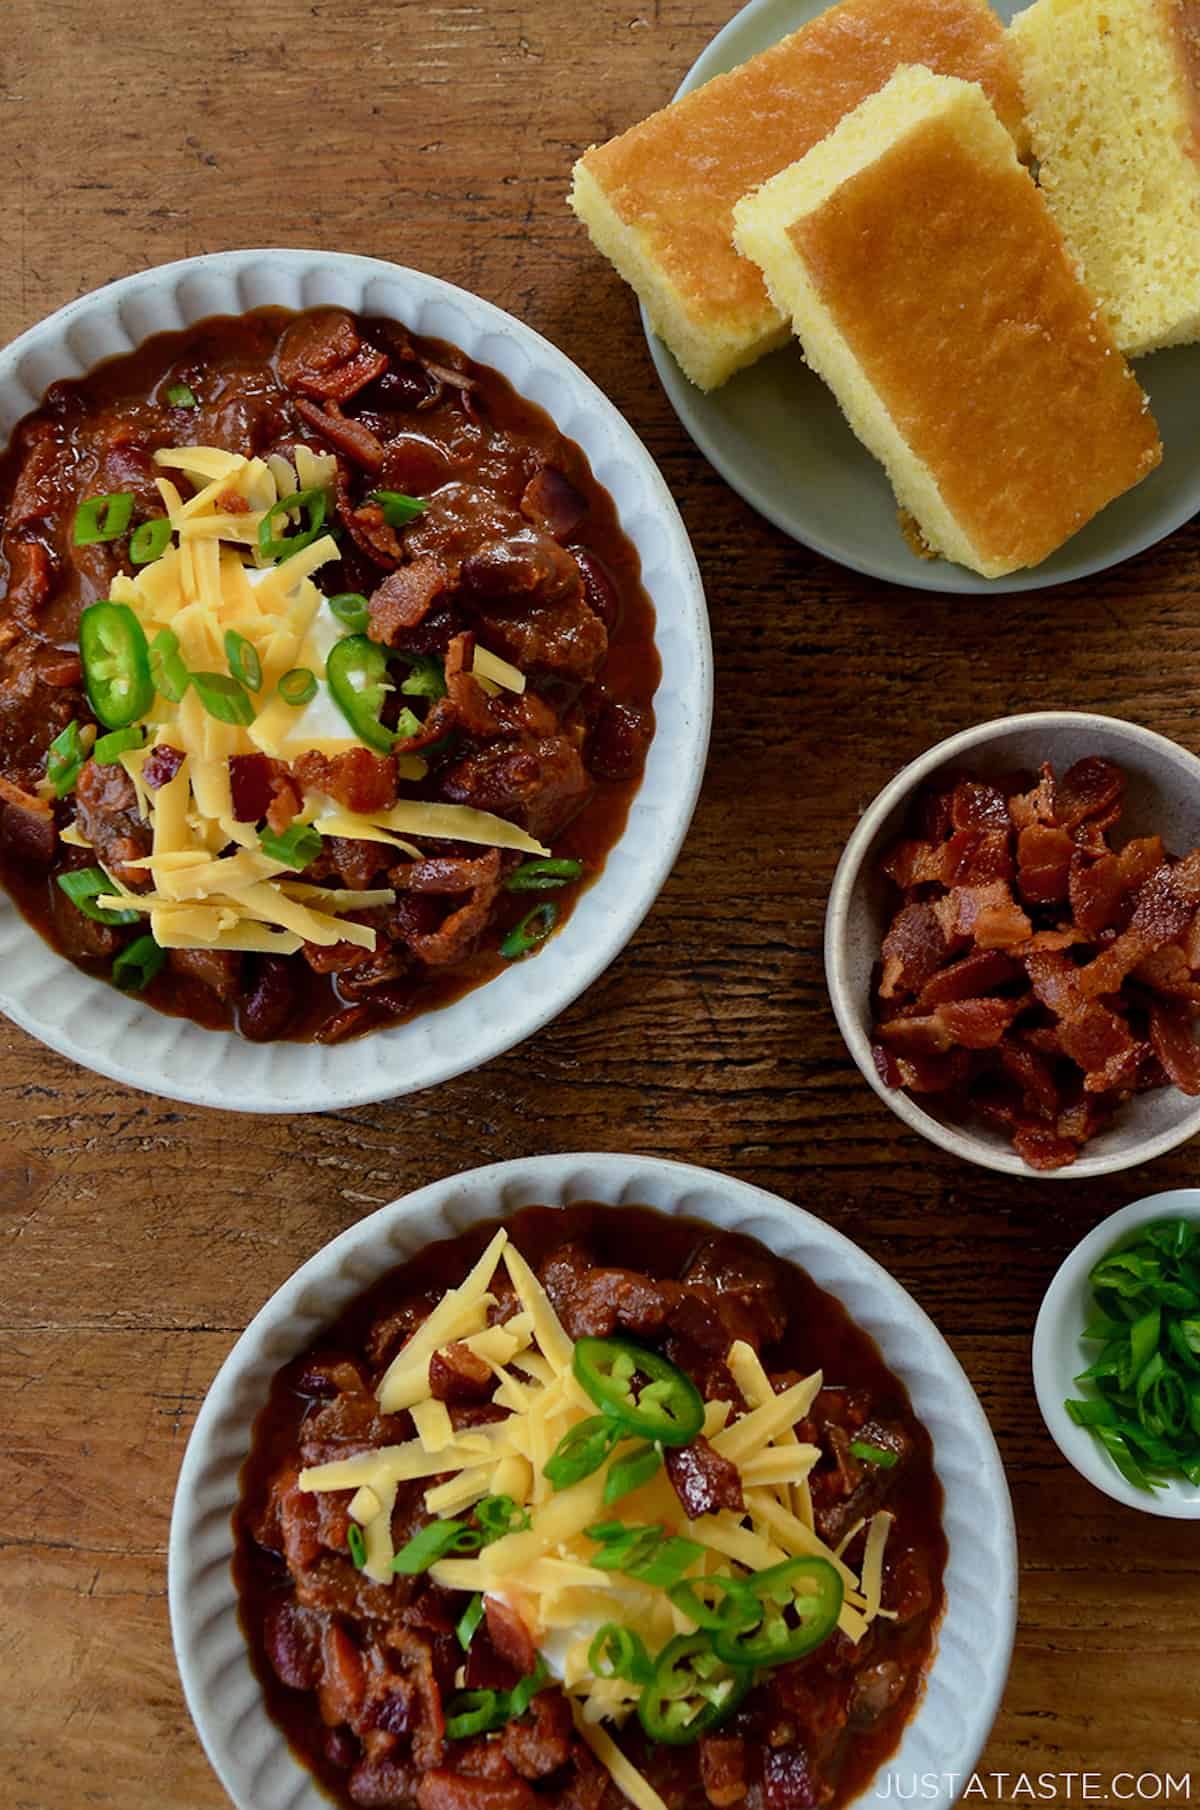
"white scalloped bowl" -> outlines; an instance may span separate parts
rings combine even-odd
[[[279,1290],[242,1335],[214,1381],[198,1416],[179,1476],[169,1542],[169,1594],[172,1635],[187,1702],[208,1756],[237,1810],[328,1810],[328,1801],[267,1715],[238,1618],[231,1568],[233,1515],[252,1428],[277,1370],[309,1345],[355,1296],[428,1244],[531,1204],[640,1204],[756,1238],[782,1259],[798,1264],[842,1303],[908,1388],[915,1410],[932,1436],[947,1538],[946,1607],[925,1689],[898,1748],[856,1804],[891,1804],[916,1776],[937,1788],[921,1802],[931,1810],[949,1810],[958,1793],[954,1781],[970,1775],[987,1738],[1007,1678],[1015,1627],[1018,1567],[1012,1513],[1004,1472],[986,1417],[957,1360],[933,1324],[898,1283],[855,1245],[816,1217],[752,1186],[688,1164],[620,1155],[566,1155],[505,1162],[440,1181],[383,1208],[330,1243]]]
[[[441,338],[501,373],[585,450],[596,478],[613,496],[624,531],[639,551],[643,585],[654,604],[663,677],[655,698],[656,732],[622,837],[564,926],[535,956],[451,1004],[340,1046],[280,1042],[263,1046],[162,1013],[88,976],[58,955],[0,892],[0,1010],[48,1046],[107,1076],[154,1093],[227,1110],[286,1113],[345,1107],[414,1092],[478,1066],[523,1041],[569,1005],[609,965],[636,930],[664,884],[687,831],[703,774],[712,708],[711,646],[702,585],[686,530],[656,464],[622,416],[577,366],[536,332],[488,302],[422,272],[357,255],[289,250],[212,253],[125,278],[69,304],[0,352],[0,446],[56,380],[80,376],[103,360],[127,352],[153,334],[270,304],[298,310],[327,303],[399,320],[417,333]]]

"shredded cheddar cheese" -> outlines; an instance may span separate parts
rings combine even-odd
[[[545,1464],[563,1434],[597,1411],[573,1371],[574,1346],[538,1277],[501,1227],[460,1285],[446,1293],[388,1366],[375,1391],[385,1412],[409,1411],[416,1437],[402,1445],[369,1451],[300,1472],[301,1490],[354,1490],[349,1513],[364,1529],[367,1575],[386,1583],[392,1556],[391,1512],[401,1482],[430,1479],[424,1503],[431,1517],[459,1516],[489,1495],[505,1496],[524,1509],[529,1522],[467,1556],[448,1555],[432,1563],[429,1576],[443,1588],[499,1598],[520,1615],[569,1698],[577,1730],[636,1810],[666,1810],[662,1799],[603,1726],[621,1727],[636,1707],[641,1687],[623,1678],[599,1678],[590,1667],[591,1637],[609,1621],[636,1631],[654,1652],[696,1626],[659,1586],[588,1563],[597,1547],[585,1530],[614,1512],[604,1506],[607,1465],[556,1492],[545,1477]],[[664,1469],[621,1499],[619,1517],[629,1526],[655,1525],[684,1535],[700,1549],[693,1576],[756,1572],[798,1556],[820,1556],[838,1571],[845,1591],[837,1626],[850,1641],[860,1642],[876,1617],[890,1614],[881,1605],[884,1556],[894,1517],[885,1510],[857,1523],[834,1553],[815,1532],[806,1481],[821,1451],[795,1434],[823,1383],[819,1371],[777,1394],[752,1347],[737,1341],[726,1357],[746,1408],[721,1400],[705,1404],[704,1435],[739,1468],[746,1508],[687,1517]],[[431,1395],[430,1364],[435,1355],[458,1341],[489,1364],[498,1381],[492,1400],[509,1411],[507,1418],[457,1432],[445,1404]],[[502,1265],[518,1298],[515,1310],[499,1324],[488,1324]],[[845,1558],[864,1526],[867,1530],[859,1572]]]
[[[254,652],[262,682],[251,695],[253,720],[225,722],[207,710],[197,685],[190,682],[174,701],[159,688],[141,725],[147,744],[119,756],[153,836],[151,854],[129,865],[145,869],[153,887],[135,896],[115,880],[101,907],[145,912],[155,940],[165,948],[246,950],[293,954],[307,943],[327,948],[344,941],[373,952],[377,933],[345,914],[395,901],[395,890],[297,885],[295,868],[263,851],[257,825],[237,820],[229,762],[237,756],[263,755],[288,764],[307,752],[333,758],[364,747],[332,696],[324,671],[336,641],[351,631],[328,611],[313,576],[340,551],[328,533],[274,564],[259,549],[259,530],[273,509],[272,533],[288,518],[277,506],[296,491],[332,491],[337,469],[335,457],[298,444],[295,469],[285,457],[251,458],[206,445],[156,451],[157,483],[173,538],[157,560],[113,581],[110,599],[131,609],[150,643],[165,630],[174,636],[187,675],[229,677],[227,636],[231,630]],[[295,821],[324,835],[384,843],[401,865],[423,854],[407,837],[447,839],[543,855],[550,851],[507,819],[465,806],[406,799],[381,812],[354,812],[296,780],[304,802]],[[514,666],[477,646],[473,666],[480,685],[522,693],[526,679]],[[156,787],[145,779],[145,764],[154,745],[165,744],[184,757],[174,777]],[[312,673],[316,693],[303,705],[290,704],[277,687],[297,667]],[[424,778],[428,764],[417,754],[396,755],[398,777],[413,782]],[[63,833],[72,846],[89,846],[76,825]]]

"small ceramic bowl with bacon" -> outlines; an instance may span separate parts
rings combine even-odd
[[[1163,736],[1130,722],[1087,713],[1037,712],[988,722],[944,740],[901,771],[865,811],[842,856],[831,892],[825,930],[826,973],[834,1011],[850,1052],[876,1093],[914,1130],[962,1159],[1015,1175],[1082,1178],[1120,1170],[1161,1155],[1200,1129],[1200,759]]]

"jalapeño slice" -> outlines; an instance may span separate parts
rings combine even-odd
[[[824,1642],[835,1629],[844,1598],[841,1574],[826,1560],[817,1556],[800,1556],[755,1573],[744,1581],[757,1600],[758,1613],[751,1625],[743,1625],[740,1612],[733,1626],[726,1622],[710,1631],[714,1652],[730,1665],[748,1667],[771,1666],[804,1657]],[[745,1599],[739,1596],[739,1612]]]
[[[141,624],[128,605],[101,600],[85,609],[79,620],[79,644],[87,693],[95,716],[109,729],[125,728],[143,716],[154,701],[154,686],[151,676],[147,640]]]
[[[350,635],[336,642],[327,659],[326,677],[331,695],[354,733],[367,747],[385,754],[392,750],[397,736],[379,720],[388,689],[386,654],[378,644],[363,635]]]
[[[627,1432],[669,1446],[685,1446],[703,1429],[705,1404],[691,1379],[668,1359],[629,1340],[585,1337],[575,1343],[573,1365],[575,1377],[597,1406]]]
[[[689,1745],[724,1720],[736,1707],[751,1686],[752,1671],[728,1664],[715,1652],[705,1632],[673,1638],[657,1657],[653,1677],[638,1702],[638,1716],[649,1739],[675,1746]]]

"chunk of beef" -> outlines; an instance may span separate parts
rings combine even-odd
[[[31,422],[21,433],[23,456],[6,514],[6,525],[9,531],[45,521],[60,511],[62,493],[74,456],[59,440],[57,430],[50,422]]]
[[[50,907],[56,939],[65,954],[74,960],[111,960],[120,948],[123,940],[123,932],[91,919],[75,905],[57,884],[50,888]]]
[[[226,950],[187,950],[175,949],[168,952],[168,963],[174,972],[195,980],[206,986],[224,1003],[230,1003],[239,997],[241,990],[242,958],[240,954]]]
[[[754,1338],[747,1341],[758,1347],[772,1344],[782,1336],[787,1317],[771,1264],[730,1236],[718,1236],[702,1241],[681,1278],[686,1290],[697,1287],[710,1289],[718,1302],[741,1308],[754,1329]]]
[[[389,362],[386,354],[361,342],[353,317],[344,310],[330,308],[302,315],[288,327],[281,340],[277,355],[277,372],[286,387],[312,397],[343,402],[385,373]]]
[[[594,1266],[585,1248],[570,1242],[550,1253],[541,1266],[540,1278],[566,1330],[574,1340],[585,1336],[608,1337],[619,1328],[646,1336],[660,1330],[679,1293],[675,1284],[658,1282],[636,1271]]]
[[[566,1699],[559,1690],[541,1691],[533,1698],[528,1715],[507,1723],[502,1738],[503,1752],[514,1770],[525,1779],[532,1780],[549,1776],[569,1762],[574,1733],[571,1711]]]
[[[25,791],[9,779],[0,776],[0,842],[23,862],[38,866],[48,866],[54,857],[58,840],[53,812],[48,802]]]
[[[433,1770],[421,1777],[417,1786],[416,1795],[419,1810],[535,1810],[537,1799],[530,1785],[517,1776],[509,1780],[465,1777],[453,1771]]]
[[[453,763],[442,773],[440,789],[446,800],[475,806],[518,822],[542,842],[549,841],[585,806],[593,786],[575,744],[565,736],[548,736],[534,742],[486,747]]]
[[[80,771],[75,790],[77,818],[83,835],[94,848],[102,865],[131,891],[140,892],[151,888],[152,880],[147,870],[129,867],[127,863],[150,854],[152,842],[151,830],[138,814],[136,793],[131,779],[120,764],[101,765],[90,759]]]
[[[10,537],[5,546],[10,569],[6,602],[11,615],[25,626],[36,628],[38,614],[51,595],[54,568],[50,555],[42,544],[36,541],[15,541]]]
[[[347,1790],[353,1802],[364,1810],[408,1810],[415,1801],[418,1776],[413,1766],[393,1755],[363,1758],[354,1768],[347,1783]]]
[[[740,1473],[734,1462],[718,1453],[703,1435],[699,1435],[685,1447],[668,1448],[664,1453],[665,1467],[671,1483],[689,1519],[729,1509],[739,1514],[746,1512]]]

